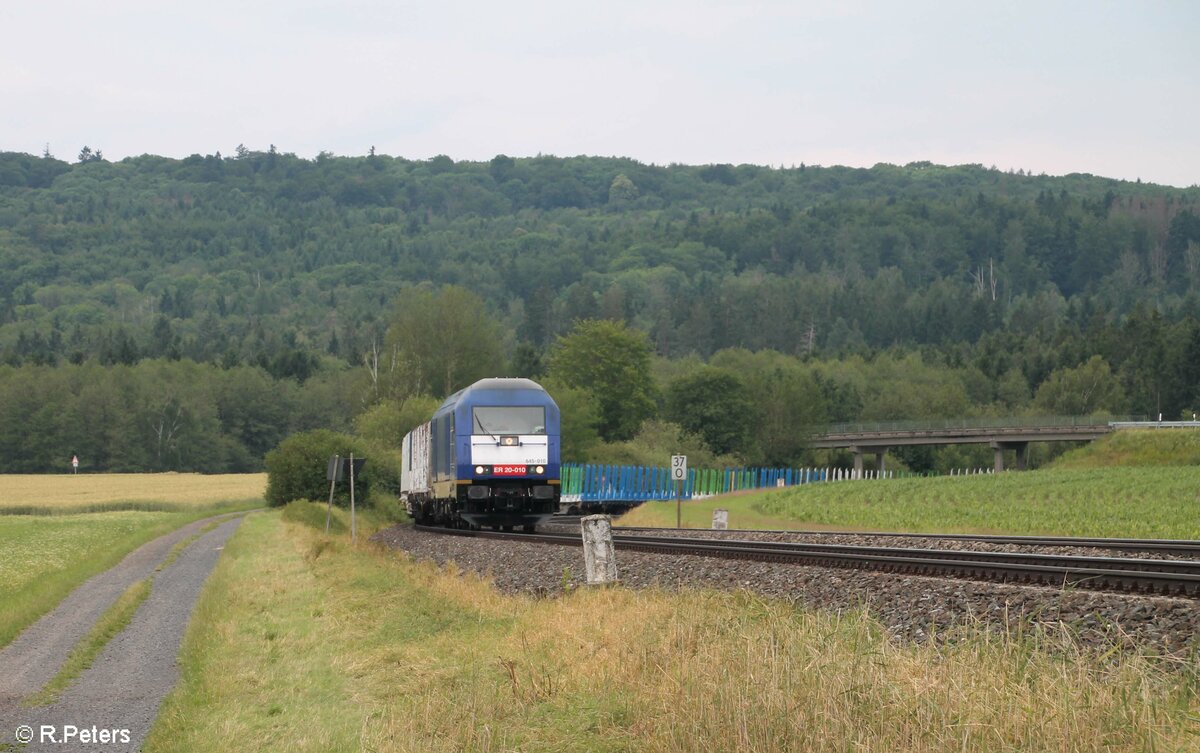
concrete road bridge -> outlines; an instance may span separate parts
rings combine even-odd
[[[849,449],[854,455],[854,469],[859,472],[863,471],[863,454],[875,454],[877,470],[884,470],[884,458],[888,449],[901,446],[967,444],[988,444],[994,449],[994,469],[998,472],[1004,470],[1004,451],[1014,451],[1016,469],[1026,470],[1028,445],[1033,442],[1074,441],[1083,442],[1092,441],[1113,431],[1129,428],[1175,428],[1200,427],[1200,421],[1179,421],[1173,422],[1138,420],[1131,418],[1116,420],[1110,417],[1062,416],[1002,419],[972,419],[923,422],[867,423],[834,425],[827,433],[811,437],[809,447],[829,449]]]

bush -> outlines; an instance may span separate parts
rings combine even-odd
[[[660,420],[650,420],[645,422],[636,436],[629,441],[601,444],[592,449],[589,462],[624,465],[665,466],[669,464],[672,455],[680,454],[687,455],[690,468],[719,468],[741,466],[741,461],[734,456],[714,454],[704,443],[700,437],[686,432],[678,425]]]
[[[331,483],[326,479],[327,462],[332,455],[367,457],[368,461],[361,473],[355,475],[355,503],[367,506],[371,487],[371,464],[369,456],[352,437],[327,430],[322,429],[291,435],[266,455],[266,465],[268,476],[266,499],[270,506],[281,506],[298,499],[327,500]],[[348,507],[350,498],[349,479],[337,484],[334,502],[337,506]]]
[[[361,449],[364,457],[370,458],[369,464],[371,468],[370,477],[373,492],[377,495],[384,494],[398,497],[400,493],[401,471],[401,452],[397,449],[386,447],[376,442],[358,439],[356,443],[356,458]]]

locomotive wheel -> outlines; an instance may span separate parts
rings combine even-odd
[[[526,533],[531,533],[535,532],[536,526],[531,524],[527,524],[522,526],[522,531]]]

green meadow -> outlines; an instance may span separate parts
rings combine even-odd
[[[957,533],[996,533],[1149,538],[1200,538],[1200,467],[1179,468],[1126,468],[1058,469],[976,476],[848,481],[810,485],[750,494],[721,496],[683,503],[683,526],[709,528],[714,508],[729,509],[729,525],[738,528],[795,528]],[[645,503],[618,520],[618,526],[675,526],[675,503]]]

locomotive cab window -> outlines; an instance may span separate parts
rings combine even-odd
[[[524,435],[545,434],[545,408],[540,406],[497,406],[495,407],[474,407],[473,412],[474,433],[494,435]]]

